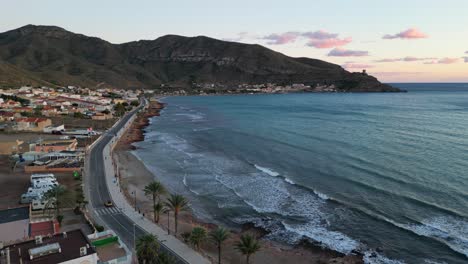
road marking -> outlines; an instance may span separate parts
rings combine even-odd
[[[97,215],[106,215],[117,214],[121,213],[121,210],[117,208],[113,207],[114,208],[104,208],[96,209],[96,211],[95,211]]]

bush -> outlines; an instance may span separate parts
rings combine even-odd
[[[57,216],[57,220],[59,224],[60,225],[61,225],[64,217],[63,215],[59,215]]]
[[[105,229],[103,226],[99,225],[96,224],[95,227],[96,231],[99,232],[103,232]]]

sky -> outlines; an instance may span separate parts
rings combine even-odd
[[[213,0],[185,0],[171,1],[149,0],[84,0],[76,1],[40,0],[0,0],[2,14],[0,18],[0,33],[29,24],[59,26],[73,32],[101,38],[113,43],[121,43],[144,39],[153,39],[168,34],[191,36],[203,35],[225,40],[259,44],[289,56],[317,58],[338,64],[350,71],[360,71],[365,70],[385,82],[468,82],[468,0],[394,0],[390,1],[362,0],[290,0],[286,1],[242,0],[231,1]]]

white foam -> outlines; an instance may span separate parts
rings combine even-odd
[[[279,173],[269,168],[258,166],[260,165],[254,164],[255,168],[256,168],[261,171],[271,176],[276,177],[280,175]]]
[[[404,262],[397,260],[390,259],[373,251],[368,251],[364,253],[364,258],[363,256],[364,263],[369,264],[404,264]]]
[[[289,231],[297,233],[303,236],[313,240],[321,243],[324,247],[329,248],[344,254],[350,254],[354,250],[358,249],[360,245],[359,241],[354,240],[346,235],[336,231],[329,230],[322,226],[318,226],[314,223],[309,224],[291,225],[283,223],[284,227]]]
[[[314,190],[313,192],[320,198],[324,200],[328,200],[329,198],[327,195]]]
[[[295,182],[288,178],[285,178],[285,181],[290,184],[295,185]]]
[[[468,257],[468,222],[463,220],[452,217],[435,217],[423,220],[420,224],[412,224],[402,225],[402,227],[411,231],[419,235],[433,238],[449,246],[453,250],[462,254]]]

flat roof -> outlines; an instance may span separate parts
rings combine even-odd
[[[29,219],[29,207],[18,207],[20,208],[16,208],[4,210],[0,211],[0,224],[17,221],[27,219]]]
[[[62,232],[51,237],[45,236],[41,244],[36,244],[35,239],[15,244],[9,246],[11,263],[21,263],[28,264],[26,263],[43,264],[60,263],[82,257],[80,253],[80,248],[89,245],[87,249],[86,256],[97,253],[81,230],[72,230],[74,231],[67,232],[65,237]],[[30,249],[38,248],[44,246],[58,243],[62,252],[53,253],[43,256],[30,259]]]

